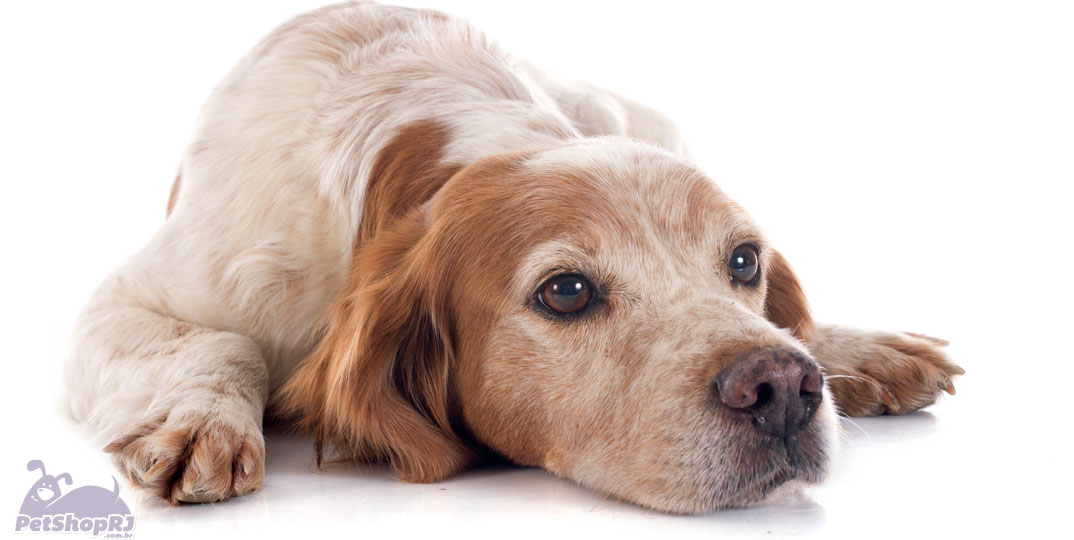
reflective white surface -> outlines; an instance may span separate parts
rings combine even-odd
[[[187,538],[235,533],[267,535],[316,533],[421,536],[441,534],[540,537],[551,535],[647,538],[657,535],[794,538],[931,537],[1064,536],[1063,517],[1070,503],[1065,486],[1071,480],[1064,434],[1048,435],[1044,421],[1018,423],[1019,413],[1003,415],[1004,404],[990,405],[986,372],[970,370],[957,395],[925,411],[906,416],[843,420],[842,449],[827,483],[755,508],[719,511],[700,516],[669,516],[613,500],[542,471],[503,465],[481,467],[439,484],[406,484],[395,479],[386,467],[337,464],[316,470],[310,438],[272,431],[267,438],[267,474],[264,490],[223,503],[175,507],[124,490],[124,496],[137,516],[138,538]],[[32,474],[21,471],[21,456],[45,459],[46,465],[71,471],[76,484],[109,485],[107,459],[72,428],[57,426],[43,440],[18,442],[16,454],[5,459],[4,484],[29,488]],[[16,509],[24,489],[4,492],[5,508]]]
[[[759,508],[716,512],[702,516],[667,516],[612,500],[539,470],[503,466],[479,468],[437,485],[399,483],[382,467],[335,466],[316,472],[308,438],[270,432],[265,489],[221,504],[172,507],[123,491],[138,517],[137,538],[217,538],[236,534],[291,538],[324,533],[336,538],[483,537],[1021,538],[1071,537],[1070,385],[1073,380],[1070,184],[1074,177],[1073,6],[1057,2],[933,2],[876,4],[856,2],[752,3],[423,2],[470,17],[519,55],[572,76],[595,81],[664,110],[680,124],[700,165],[756,218],[802,278],[819,321],[930,333],[951,340],[950,353],[968,372],[955,383],[959,393],[916,415],[843,421],[842,449],[825,484]],[[25,470],[27,460],[42,459],[51,473],[69,472],[77,485],[111,485],[109,459],[59,415],[59,375],[69,329],[82,304],[101,278],[142,245],[160,223],[176,164],[203,98],[237,59],[270,28],[317,2],[193,2],[171,5],[141,2],[8,2],[0,6],[0,240],[0,341],[5,349],[0,387],[5,431],[0,463],[0,516],[11,521],[36,474]]]

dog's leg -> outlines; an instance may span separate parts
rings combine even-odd
[[[813,335],[806,344],[825,372],[828,385],[841,412],[851,416],[870,416],[882,414],[902,414],[914,411],[934,403],[941,392],[955,393],[951,378],[964,373],[963,369],[951,362],[943,348],[948,343],[942,340],[916,334],[874,331],[831,325],[817,324]]]
[[[268,392],[268,372],[258,345],[245,336],[196,326],[158,313],[167,302],[146,308],[155,302],[135,299],[139,294],[154,295],[122,271],[110,277],[95,295],[78,323],[73,354],[66,373],[72,415],[109,443],[104,449],[112,454],[116,466],[135,485],[174,504],[183,501],[200,502],[217,501],[259,489],[263,481],[264,444],[261,423]]]

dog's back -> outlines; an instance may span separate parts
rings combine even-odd
[[[441,14],[373,4],[347,4],[322,9],[281,26],[263,41],[231,72],[206,103],[193,141],[183,159],[168,220],[148,245],[111,279],[124,282],[125,294],[143,307],[201,326],[226,329],[253,338],[264,352],[275,387],[307,352],[319,316],[341,288],[361,218],[365,184],[381,147],[389,143],[400,127],[425,118],[453,118],[461,103],[472,101],[475,116],[495,97],[522,102],[548,98],[511,71],[507,58],[465,23]],[[471,157],[497,151],[491,141],[471,141]]]
[[[310,349],[323,313],[344,284],[363,216],[367,184],[383,152],[405,128],[430,119],[447,131],[439,161],[458,168],[490,155],[555,144],[566,137],[603,134],[649,136],[673,150],[684,151],[672,124],[654,111],[587,84],[560,82],[507,55],[470,24],[442,13],[368,3],[349,3],[327,7],[295,18],[277,28],[240,61],[206,101],[168,203],[168,218],[147,246],[104,282],[86,310],[83,321],[95,321],[98,313],[121,307],[164,315],[168,328],[215,328],[251,339],[264,356],[271,388],[279,387]],[[94,362],[83,359],[67,368],[73,417],[110,426],[115,415],[97,414],[103,405],[92,398],[105,388],[86,388]],[[85,323],[76,331],[76,340],[98,341],[124,337]],[[155,321],[129,330],[140,335],[160,334]]]

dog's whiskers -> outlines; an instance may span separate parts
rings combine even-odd
[[[844,413],[839,413],[838,415],[840,419],[848,424],[853,426],[859,430],[868,440],[871,445],[873,441],[867,430],[863,428]],[[841,430],[843,434],[847,436],[847,442],[853,442],[849,435],[843,430]]]

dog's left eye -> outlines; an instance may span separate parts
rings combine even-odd
[[[551,278],[538,289],[537,298],[544,307],[558,314],[569,315],[579,313],[590,304],[593,298],[593,288],[589,281],[583,276],[578,274],[562,274]]]
[[[758,274],[760,269],[759,264],[757,248],[749,244],[742,244],[735,248],[732,252],[729,264],[730,272],[734,281],[748,285],[753,283]]]

